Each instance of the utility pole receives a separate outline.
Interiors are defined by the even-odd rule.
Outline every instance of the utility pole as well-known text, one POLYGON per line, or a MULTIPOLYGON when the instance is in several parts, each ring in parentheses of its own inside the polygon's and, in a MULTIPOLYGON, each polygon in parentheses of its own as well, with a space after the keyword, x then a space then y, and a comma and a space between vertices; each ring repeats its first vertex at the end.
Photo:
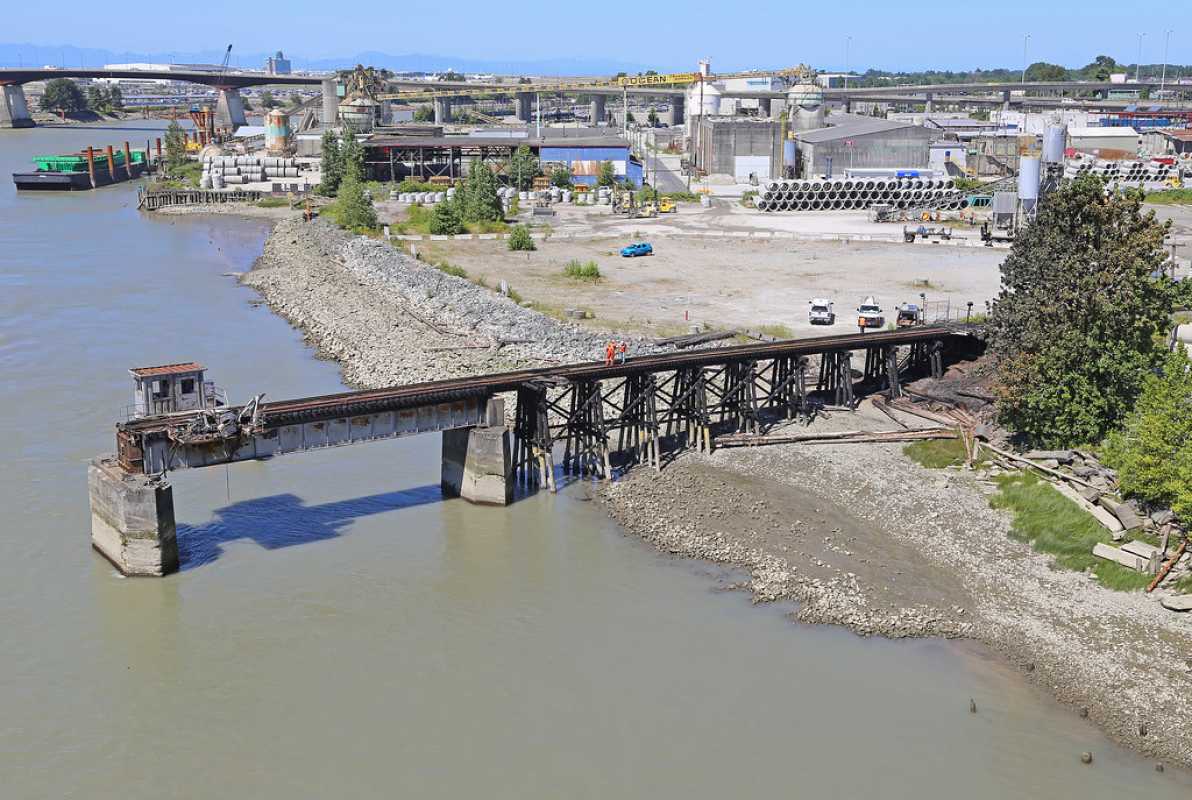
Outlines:
POLYGON ((623 136, 628 140, 628 116, 627 93, 627 83, 623 87, 623 136))
POLYGON ((1025 84, 1025 74, 1028 64, 1028 45, 1030 38, 1030 34, 1028 33, 1024 35, 1023 54, 1023 66, 1020 84, 1025 84))
POLYGON ((541 94, 536 92, 536 99, 537 113, 536 117, 537 121, 536 138, 541 139, 542 133, 542 121, 541 94))
POLYGON ((1146 33, 1138 33, 1138 57, 1136 67, 1136 84, 1140 81, 1141 62, 1142 58, 1143 43, 1146 33))
POLYGON ((850 54, 851 36, 846 36, 845 47, 845 72, 843 89, 848 90, 848 80, 850 68, 850 54))

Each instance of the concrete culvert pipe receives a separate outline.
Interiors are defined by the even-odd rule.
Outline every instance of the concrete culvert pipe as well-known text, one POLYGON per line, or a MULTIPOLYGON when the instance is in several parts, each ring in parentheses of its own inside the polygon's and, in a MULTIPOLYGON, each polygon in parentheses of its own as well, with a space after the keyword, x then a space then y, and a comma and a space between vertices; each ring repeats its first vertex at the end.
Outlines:
POLYGON ((847 179, 843 182, 842 191, 851 191, 854 187, 854 181, 847 179))

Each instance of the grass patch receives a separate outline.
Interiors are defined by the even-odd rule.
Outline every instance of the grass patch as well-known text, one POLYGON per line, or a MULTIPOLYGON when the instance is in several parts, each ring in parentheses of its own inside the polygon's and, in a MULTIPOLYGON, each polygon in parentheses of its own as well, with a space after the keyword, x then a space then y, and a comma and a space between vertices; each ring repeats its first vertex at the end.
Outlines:
POLYGON ((941 439, 939 440, 925 440, 912 442, 904 446, 903 453, 912 460, 924 467, 935 469, 941 469, 952 466, 958 466, 964 464, 966 455, 963 443, 958 439, 941 439))
POLYGON ((602 277, 598 266, 596 262, 591 260, 585 262, 581 262, 577 259, 572 259, 565 266, 563 270, 564 275, 570 278, 578 280, 594 282, 599 281, 602 277))
POLYGON ((679 191, 677 192, 671 192, 663 193, 662 197, 670 199, 675 202, 696 203, 700 202, 700 196, 694 193, 686 191, 679 191))
POLYGON ((289 207, 290 202, 287 198, 277 197, 267 197, 261 199, 256 202, 256 206, 263 208, 278 208, 289 207))
POLYGON ((1182 577, 1174 583, 1173 588, 1179 593, 1185 594, 1192 593, 1192 574, 1189 574, 1182 577))
POLYGON ((758 331, 763 334, 781 339, 789 339, 794 337, 794 331, 787 326, 780 324, 767 324, 759 327, 758 331))
POLYGON ((434 267, 440 271, 451 276, 465 279, 469 279, 469 275, 464 268, 450 263, 446 259, 433 264, 434 267))
POLYGON ((1001 492, 990 500, 992 507, 1011 511, 1014 516, 1011 533, 1012 538, 1030 544, 1034 550, 1054 556, 1056 567, 1076 571, 1091 570, 1103 586, 1117 590, 1133 590, 1143 588, 1150 582, 1151 576, 1093 556, 1092 549, 1099 542, 1110 543, 1110 534, 1092 517, 1070 500, 1057 492, 1048 484, 1032 474, 1021 473, 999 476, 995 479, 1001 492))
POLYGON ((1160 191, 1150 192, 1145 195, 1145 202, 1154 204, 1173 205, 1183 205, 1192 204, 1192 189, 1169 189, 1160 191))

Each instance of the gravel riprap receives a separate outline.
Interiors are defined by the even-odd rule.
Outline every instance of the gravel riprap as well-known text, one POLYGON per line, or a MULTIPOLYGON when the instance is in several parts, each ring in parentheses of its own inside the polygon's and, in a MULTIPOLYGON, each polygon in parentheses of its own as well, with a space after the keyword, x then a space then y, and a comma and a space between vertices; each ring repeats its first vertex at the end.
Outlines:
MULTIPOLYGON (((349 385, 370 388, 553 364, 602 359, 608 337, 557 320, 465 279, 454 277, 403 253, 384 242, 348 234, 325 222, 304 223, 301 219, 285 219, 276 225, 252 271, 242 276, 243 283, 257 290, 274 310, 299 328, 324 357, 338 361, 349 385)), ((653 351, 650 345, 638 339, 618 335, 629 344, 629 354, 653 351)))

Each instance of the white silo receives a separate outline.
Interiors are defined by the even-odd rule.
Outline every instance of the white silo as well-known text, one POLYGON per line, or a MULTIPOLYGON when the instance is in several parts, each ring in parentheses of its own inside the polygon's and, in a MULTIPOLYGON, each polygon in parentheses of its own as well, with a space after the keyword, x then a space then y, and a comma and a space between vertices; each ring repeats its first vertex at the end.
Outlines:
POLYGON ((811 78, 805 78, 792 85, 788 91, 787 98, 792 128, 795 131, 813 130, 825 127, 824 97, 822 87, 811 78))
POLYGON ((1047 126, 1044 132, 1042 155, 1042 162, 1052 164, 1063 164, 1067 137, 1067 127, 1061 123, 1054 123, 1047 126))
POLYGON ((1018 180, 1018 197, 1024 212, 1031 213, 1038 201, 1040 188, 1041 164, 1039 157, 1025 157, 1020 157, 1018 180))

